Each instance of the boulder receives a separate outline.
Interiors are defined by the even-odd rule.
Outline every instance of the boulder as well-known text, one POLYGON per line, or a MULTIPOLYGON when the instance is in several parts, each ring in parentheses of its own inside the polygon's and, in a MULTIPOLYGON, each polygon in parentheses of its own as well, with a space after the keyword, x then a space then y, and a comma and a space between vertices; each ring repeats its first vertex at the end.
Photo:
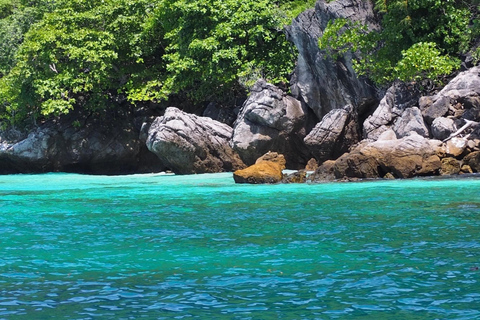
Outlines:
POLYGON ((429 131, 423 119, 421 111, 416 107, 414 107, 405 109, 405 110, 400 117, 396 118, 392 127, 398 138, 402 138, 409 135, 414 132, 426 138, 430 137, 429 136, 429 131))
POLYGON ((314 182, 323 182, 336 180, 335 179, 334 171, 335 167, 335 161, 333 160, 327 160, 312 173, 308 178, 309 181, 314 182))
POLYGON ((349 105, 342 109, 335 109, 329 112, 313 129, 304 139, 305 144, 318 162, 321 163, 327 160, 336 159, 344 153, 348 151, 349 147, 360 141, 360 135, 358 123, 356 121, 357 117, 354 116, 353 108, 349 105))
POLYGON ((460 116, 466 120, 480 121, 480 66, 477 66, 460 73, 453 79, 440 91, 436 95, 429 98, 425 98, 420 101, 420 106, 425 119, 430 125, 436 118, 444 116, 451 110, 452 110, 454 105, 459 105, 459 109, 465 110, 459 114, 454 114, 454 116, 460 116))
POLYGON ((280 183, 283 177, 281 164, 270 161, 261 161, 257 163, 244 169, 238 170, 233 173, 235 183, 263 184, 267 184, 280 183))
POLYGON ((446 153, 451 156, 456 157, 460 156, 465 150, 467 146, 467 139, 454 137, 446 142, 446 153))
POLYGON ((434 120, 433 121, 431 127, 432 134, 434 138, 440 140, 444 140, 457 130, 457 127, 454 120, 450 118, 440 117, 439 117, 434 120))
POLYGON ((402 123, 396 126, 397 131, 398 131, 405 135, 405 130, 401 130, 401 125, 410 120, 414 117, 412 128, 416 124, 414 131, 418 131, 422 132, 424 129, 422 126, 423 120, 421 120, 416 110, 410 110, 417 104, 419 97, 419 93, 414 85, 405 83, 397 80, 386 92, 375 111, 363 122, 363 130, 364 138, 373 140, 377 140, 380 135, 389 128, 391 128, 397 118, 402 116, 405 110, 410 109, 404 120, 398 120, 402 123))
POLYGON ((441 176, 442 175, 452 175, 457 174, 461 171, 461 166, 459 161, 452 157, 446 157, 448 158, 444 158, 441 160, 442 164, 439 172, 441 176))
POLYGON ((441 167, 441 162, 439 157, 440 149, 442 145, 441 141, 433 140, 429 140, 413 132, 411 135, 397 140, 381 140, 373 142, 364 141, 357 146, 353 151, 342 156, 336 160, 334 171, 336 179, 346 178, 377 178, 384 177, 387 173, 391 173, 395 178, 408 178, 416 176, 431 175, 435 175, 441 167))
POLYGON ((316 3, 315 9, 308 10, 300 14, 286 29, 287 38, 296 45, 299 53, 296 67, 291 82, 291 93, 298 99, 305 102, 313 111, 320 120, 330 111, 337 108, 341 108, 346 105, 351 105, 361 114, 363 108, 377 101, 376 93, 373 86, 364 78, 358 77, 352 67, 352 59, 350 55, 335 60, 328 58, 327 54, 318 48, 318 39, 323 33, 329 21, 339 18, 345 18, 368 25, 370 29, 378 29, 379 25, 376 20, 371 1, 355 0, 345 0, 329 1, 321 0, 316 3))
POLYGON ((235 123, 231 145, 247 165, 253 164, 257 158, 269 151, 279 152, 284 155, 289 168, 294 169, 303 168, 311 156, 306 149, 303 142, 307 129, 307 110, 301 102, 286 94, 280 89, 260 79, 252 89, 251 94, 243 106, 235 123))
POLYGON ((307 174, 305 170, 301 170, 288 174, 284 175, 284 176, 281 182, 284 183, 305 183, 307 180, 307 174))
POLYGON ((464 157, 463 162, 463 164, 469 166, 473 172, 480 172, 480 151, 476 151, 474 152, 473 152, 464 157))
POLYGON ((244 167, 244 164, 230 146, 229 142, 233 134, 233 130, 230 126, 207 117, 201 117, 191 114, 186 113, 174 107, 170 107, 166 109, 164 116, 156 118, 149 129, 147 142, 146 143, 149 150, 156 154, 163 164, 171 170, 178 174, 208 173, 237 170, 244 167))

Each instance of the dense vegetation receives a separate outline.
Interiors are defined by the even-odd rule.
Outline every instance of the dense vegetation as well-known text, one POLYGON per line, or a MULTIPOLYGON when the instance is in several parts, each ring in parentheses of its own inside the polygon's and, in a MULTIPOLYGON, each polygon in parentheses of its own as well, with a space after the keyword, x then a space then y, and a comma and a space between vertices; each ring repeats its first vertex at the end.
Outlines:
POLYGON ((140 104, 145 101, 162 102, 177 93, 195 103, 206 101, 222 101, 225 97, 243 93, 260 75, 274 82, 284 81, 293 68, 295 57, 292 45, 287 42, 283 30, 294 12, 303 9, 309 2, 284 0, 276 3, 265 0, 38 0, 0 0, 0 112, 3 124, 67 113, 74 108, 86 108, 92 110, 110 105, 119 100, 140 104))
POLYGON ((478 0, 374 0, 381 23, 381 30, 369 30, 367 26, 342 19, 331 21, 319 43, 319 47, 326 50, 333 56, 350 51, 356 52, 358 58, 354 62, 354 67, 359 74, 368 76, 378 84, 383 84, 398 79, 405 81, 415 81, 427 78, 436 81, 443 75, 447 75, 460 66, 460 55, 470 52, 478 60, 480 50, 472 51, 472 46, 479 35, 478 0))
MULTIPOLYGON (((276 83, 286 81, 293 68, 296 56, 293 46, 285 40, 283 28, 292 18, 303 10, 314 5, 315 0, 95 0, 0 0, 0 123, 4 126, 26 120, 31 121, 66 113, 75 108, 91 110, 101 109, 127 101, 129 105, 157 104, 177 95, 193 104, 209 101, 223 102, 235 96, 242 96, 259 76, 276 83)), ((478 0, 374 0, 383 27, 379 30, 369 30, 364 26, 340 19, 331 22, 319 44, 334 56, 350 50, 358 53, 355 67, 358 73, 369 77, 380 84, 398 79, 414 81, 424 77, 435 79, 458 68, 460 55, 472 50, 473 41, 479 34, 478 0)), ((480 58, 480 50, 473 54, 480 58)))

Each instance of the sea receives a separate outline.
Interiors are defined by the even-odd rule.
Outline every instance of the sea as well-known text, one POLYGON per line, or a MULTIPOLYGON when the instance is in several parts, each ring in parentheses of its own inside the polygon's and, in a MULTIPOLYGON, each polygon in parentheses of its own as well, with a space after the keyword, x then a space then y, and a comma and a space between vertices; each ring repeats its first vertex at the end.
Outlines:
POLYGON ((99 176, 59 173, 0 176, 0 319, 331 319, 480 319, 480 177, 475 175, 460 179, 421 179, 310 184, 246 185, 235 184, 231 173, 188 175, 147 174, 119 176, 99 176))

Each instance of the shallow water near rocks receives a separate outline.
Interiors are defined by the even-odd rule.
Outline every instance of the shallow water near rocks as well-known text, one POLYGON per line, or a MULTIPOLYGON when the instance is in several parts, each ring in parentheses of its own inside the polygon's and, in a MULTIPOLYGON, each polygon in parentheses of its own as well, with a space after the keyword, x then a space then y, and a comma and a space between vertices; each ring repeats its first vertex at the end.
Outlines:
POLYGON ((182 176, 143 175, 123 176, 90 176, 70 174, 12 175, 0 176, 0 319, 358 319, 480 319, 480 179, 475 177, 459 180, 416 180, 290 185, 235 185, 230 173, 182 176))

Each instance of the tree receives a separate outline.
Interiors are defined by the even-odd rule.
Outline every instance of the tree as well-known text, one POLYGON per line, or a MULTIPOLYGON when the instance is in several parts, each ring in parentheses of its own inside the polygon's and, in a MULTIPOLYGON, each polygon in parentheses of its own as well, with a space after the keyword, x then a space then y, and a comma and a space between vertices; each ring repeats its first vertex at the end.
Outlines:
POLYGON ((473 22, 476 18, 476 12, 471 10, 473 2, 453 0, 375 0, 376 8, 381 18, 381 31, 368 31, 366 27, 349 21, 345 19, 339 19, 330 23, 319 41, 319 46, 334 55, 350 50, 356 52, 358 58, 353 66, 360 75, 366 75, 379 84, 387 83, 395 79, 416 80, 423 77, 435 80, 441 75, 448 74, 459 66, 460 62, 457 56, 468 51, 475 34, 473 22))

